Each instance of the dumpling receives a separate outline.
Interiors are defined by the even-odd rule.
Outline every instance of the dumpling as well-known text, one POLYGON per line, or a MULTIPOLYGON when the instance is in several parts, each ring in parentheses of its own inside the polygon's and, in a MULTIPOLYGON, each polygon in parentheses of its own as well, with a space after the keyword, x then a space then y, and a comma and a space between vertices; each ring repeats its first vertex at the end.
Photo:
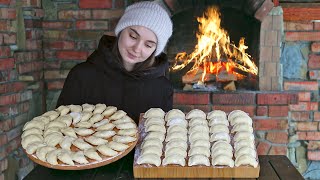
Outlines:
POLYGON ((75 140, 71 143, 79 149, 84 150, 94 147, 92 146, 83 140, 84 139, 79 138, 75 140))
POLYGON ((104 125, 109 123, 109 120, 108 119, 104 119, 100 121, 93 124, 92 127, 96 128, 104 125))
POLYGON ((37 120, 44 122, 46 124, 50 122, 51 121, 49 117, 42 116, 39 116, 35 117, 31 120, 34 121, 32 120, 36 120, 39 121, 37 120))
POLYGON ((137 164, 151 164, 157 166, 157 167, 160 166, 161 162, 160 156, 158 156, 155 154, 147 154, 139 156, 138 161, 137 159, 137 164))
POLYGON ((43 121, 39 120, 32 120, 28 122, 24 125, 23 130, 24 131, 29 129, 36 128, 43 130, 45 126, 45 123, 43 121))
POLYGON ((172 155, 165 156, 165 158, 163 160, 162 165, 166 166, 166 165, 170 164, 174 164, 182 166, 185 166, 186 162, 185 158, 182 155, 178 154, 170 154, 172 155))
POLYGON ((88 136, 90 137, 86 137, 85 140, 86 141, 93 145, 100 145, 105 144, 109 141, 108 140, 94 136, 88 136))
POLYGON ((192 143, 196 140, 201 139, 209 141, 209 133, 203 132, 196 132, 198 131, 194 132, 189 135, 189 139, 190 143, 192 143))
POLYGON ((60 149, 56 149, 54 150, 53 150, 47 153, 46 156, 46 161, 52 165, 58 165, 58 160, 57 162, 58 158, 57 157, 59 153, 60 153, 64 150, 60 149))
POLYGON ((37 158, 45 162, 46 162, 46 157, 47 153, 56 149, 55 147, 49 146, 43 146, 45 147, 40 147, 36 150, 36 154, 37 158))
POLYGON ((142 142, 141 147, 143 149, 149 146, 156 146, 160 148, 161 150, 163 146, 163 145, 161 140, 157 138, 153 139, 149 139, 142 142))
POLYGON ((165 140, 167 142, 171 141, 173 139, 180 139, 186 142, 187 142, 187 138, 188 138, 187 134, 185 134, 181 132, 172 132, 174 133, 167 134, 167 136, 165 140))
POLYGON ((111 137, 115 135, 117 133, 115 131, 109 130, 105 130, 101 131, 98 131, 93 134, 93 136, 96 136, 97 137, 106 139, 111 137))
POLYGON ((234 161, 228 156, 224 155, 220 154, 222 155, 219 155, 212 159, 212 165, 215 166, 220 165, 225 166, 234 167, 234 161))
POLYGON ((165 134, 164 134, 161 132, 153 131, 155 132, 149 132, 144 139, 145 140, 157 138, 160 139, 161 142, 163 142, 165 138, 165 134))
POLYGON ((233 154, 232 150, 228 149, 229 148, 219 147, 215 147, 217 148, 212 148, 214 149, 211 154, 212 159, 213 158, 216 158, 217 156, 222 155, 226 156, 232 159, 233 155, 233 154))
POLYGON ((108 123, 103 125, 102 125, 96 128, 97 131, 110 130, 114 130, 112 129, 116 126, 112 123, 108 123))
POLYGON ((190 148, 194 147, 201 146, 208 148, 210 148, 210 142, 202 139, 199 139, 194 141, 190 144, 190 148))
POLYGON ((209 166, 210 166, 210 162, 208 158, 208 157, 205 156, 201 154, 196 154, 198 155, 194 155, 190 157, 189 156, 188 166, 202 165, 209 166))
POLYGON ((55 145, 59 144, 60 140, 61 142, 63 138, 63 135, 60 133, 54 132, 52 133, 47 135, 44 139, 44 141, 47 145, 52 146, 57 146, 55 145))
POLYGON ((95 108, 93 112, 93 114, 102 114, 105 109, 106 109, 106 105, 104 104, 97 104, 96 103, 95 108))
POLYGON ((101 155, 100 157, 98 153, 97 153, 95 148, 91 148, 84 150, 84 155, 89 158, 95 160, 100 161, 102 160, 101 155))
POLYGON ((117 111, 108 119, 113 120, 117 120, 125 116, 127 113, 122 110, 119 110, 117 111))
POLYGON ((112 123, 116 125, 124 123, 134 122, 129 116, 125 115, 125 116, 119 119, 112 122, 112 123))
POLYGON ((84 128, 90 128, 92 125, 93 124, 87 121, 83 121, 85 122, 80 122, 74 125, 75 127, 84 128))
POLYGON ((77 138, 77 136, 74 129, 71 127, 67 127, 62 129, 61 130, 61 131, 64 135, 72 137, 77 138))
POLYGON ((145 118, 158 117, 163 118, 165 114, 165 112, 160 108, 151 108, 145 112, 143 117, 145 118))
POLYGON ((118 152, 112 149, 106 145, 104 144, 97 146, 97 150, 102 154, 106 156, 114 156, 118 155, 118 152))
MULTIPOLYGON (((93 115, 93 113, 91 112, 81 112, 80 114, 81 116, 80 121, 83 122, 88 121, 93 115)), ((79 122, 78 120, 78 122, 74 122, 73 124, 75 124, 79 122)))
POLYGON ((88 121, 92 124, 93 124, 102 120, 104 117, 102 114, 94 114, 88 121))
POLYGON ((43 137, 41 135, 35 134, 31 134, 27 136, 22 139, 21 142, 23 148, 26 149, 27 146, 32 143, 37 142, 43 142, 43 137))
POLYGON ((229 121, 228 120, 221 117, 215 117, 209 120, 209 126, 214 126, 219 124, 223 124, 224 125, 229 126, 229 121))
POLYGON ((227 141, 225 142, 230 143, 231 139, 230 140, 230 135, 228 133, 224 132, 216 132, 218 133, 214 133, 210 135, 210 142, 221 141, 227 141))
POLYGON ((188 131, 187 128, 179 125, 172 125, 174 126, 170 126, 167 131, 167 135, 168 134, 176 132, 180 132, 186 134, 187 134, 188 131))
POLYGON ((57 112, 52 110, 53 111, 49 111, 41 115, 42 116, 48 117, 51 121, 57 118, 57 117, 61 114, 57 112))
POLYGON ((189 128, 189 134, 193 133, 194 132, 204 132, 209 133, 209 127, 205 125, 196 125, 189 128))
POLYGON ((26 151, 28 154, 32 154, 35 153, 38 148, 46 146, 47 145, 42 142, 37 141, 32 143, 31 143, 27 145, 26 150, 26 151))
POLYGON ((129 146, 125 144, 117 142, 112 141, 107 143, 108 147, 109 147, 114 150, 119 151, 123 151, 127 149, 128 147, 129 149, 129 146))
POLYGON ((151 117, 153 118, 148 118, 146 121, 145 119, 144 126, 147 127, 154 124, 165 125, 165 123, 164 119, 163 119, 156 117, 151 117))
POLYGON ((255 148, 255 142, 253 140, 243 139, 241 140, 240 140, 234 143, 234 148, 236 151, 242 147, 245 146, 253 148, 255 148))
POLYGON ((124 123, 116 125, 116 128, 119 129, 129 129, 136 128, 137 127, 135 123, 131 122, 127 123, 124 123))
POLYGON ((165 116, 165 121, 167 121, 173 118, 178 118, 185 119, 185 115, 181 110, 177 109, 173 109, 169 111, 168 111, 165 116))
POLYGON ((132 128, 130 129, 123 129, 118 131, 117 134, 120 135, 135 136, 137 134, 138 130, 136 128, 132 128))
POLYGON ((166 149, 165 152, 165 156, 176 155, 176 154, 182 156, 184 157, 182 158, 186 158, 187 154, 187 151, 182 148, 178 147, 171 147, 173 148, 166 149))
POLYGON ((54 127, 63 128, 67 127, 65 123, 63 122, 57 121, 53 121, 51 122, 45 126, 45 130, 46 129, 54 127))
POLYGON ((211 126, 209 131, 211 132, 209 133, 215 133, 222 132, 229 133, 229 129, 228 126, 227 126, 223 124, 216 124, 218 125, 211 126))
POLYGON ((244 132, 241 131, 237 132, 234 136, 234 138, 233 138, 235 142, 239 141, 243 139, 247 139, 252 141, 254 140, 254 136, 253 134, 249 132, 244 132))
POLYGON ((80 121, 82 117, 82 113, 80 112, 71 112, 69 115, 71 116, 73 120, 72 124, 76 124, 76 123, 80 122, 80 121))
POLYGON ((68 165, 73 165, 71 166, 75 165, 72 158, 72 152, 67 150, 65 150, 61 151, 61 152, 57 154, 57 158, 62 162, 68 165))
POLYGON ((231 151, 232 152, 233 150, 232 145, 225 141, 218 141, 214 143, 211 148, 211 152, 215 152, 216 149, 226 149, 231 151))
POLYGON ((23 138, 31 134, 35 134, 42 135, 43 133, 44 132, 40 129, 36 128, 30 128, 32 129, 28 129, 22 133, 21 138, 23 138))
POLYGON ((59 106, 56 110, 60 113, 60 117, 61 116, 68 114, 68 113, 70 110, 70 108, 66 106, 63 105, 59 106))
POLYGON ((74 128, 74 129, 76 133, 77 134, 81 136, 87 136, 92 134, 96 131, 91 130, 93 129, 81 128, 74 128))
POLYGON ((157 146, 148 146, 146 147, 141 150, 141 155, 149 154, 152 153, 150 154, 155 154, 159 156, 159 158, 162 154, 162 149, 157 146))
POLYGON ((191 110, 188 114, 187 112, 186 119, 190 119, 198 117, 201 118, 206 119, 206 115, 202 110, 196 109, 191 110))
POLYGON ((45 137, 50 134, 55 132, 61 134, 62 135, 60 128, 56 127, 51 127, 53 128, 46 129, 43 134, 44 138, 45 137))
POLYGON ((112 140, 115 142, 124 143, 128 143, 136 141, 136 138, 131 136, 122 136, 116 135, 112 137, 112 140))
POLYGON ((233 118, 230 123, 233 127, 234 126, 237 124, 244 123, 250 125, 248 126, 252 126, 252 119, 248 116, 238 116, 234 118, 233 118))
POLYGON ((200 154, 205 156, 208 157, 210 156, 210 149, 203 146, 197 146, 190 148, 190 149, 188 153, 188 156, 192 156, 200 154))
POLYGON ((72 123, 72 116, 68 114, 69 115, 63 115, 58 117, 55 121, 59 121, 65 123, 68 128, 72 123))
POLYGON ((255 157, 250 156, 252 155, 245 154, 244 155, 237 157, 235 161, 235 166, 238 167, 242 165, 249 165, 254 167, 255 169, 258 165, 258 163, 255 157))
POLYGON ((253 148, 244 146, 242 147, 235 152, 235 156, 236 158, 241 156, 245 154, 248 154, 252 156, 252 157, 256 157, 257 155, 256 151, 253 149, 253 148))
POLYGON ((117 111, 117 107, 111 106, 107 106, 106 110, 102 113, 103 116, 107 116, 108 117, 115 113, 117 111))
POLYGON ((180 118, 172 118, 168 120, 166 125, 169 126, 178 125, 182 126, 186 128, 188 125, 188 121, 184 119, 180 118))
POLYGON ((253 133, 253 127, 246 123, 238 123, 240 124, 236 124, 235 127, 234 125, 231 131, 231 133, 234 133, 240 131, 244 131, 248 132, 253 133))
POLYGON ((151 125, 147 127, 146 127, 145 131, 148 132, 160 132, 164 134, 165 134, 166 130, 164 126, 163 125, 153 124, 155 125, 151 125))
POLYGON ((85 157, 83 151, 78 151, 72 154, 72 160, 80 164, 85 164, 89 163, 85 157))
POLYGON ((84 112, 92 112, 95 108, 95 106, 91 104, 86 103, 82 105, 82 108, 84 112))
POLYGON ((189 126, 192 127, 196 125, 203 125, 208 126, 208 121, 205 119, 197 117, 198 118, 193 118, 190 120, 189 121, 189 126))
POLYGON ((211 120, 213 118, 218 117, 222 117, 223 119, 227 119, 227 116, 225 112, 221 110, 214 110, 212 111, 207 114, 207 119, 211 120))
POLYGON ((249 115, 245 112, 241 110, 234 110, 230 112, 228 116, 228 120, 231 121, 232 121, 233 118, 239 116, 247 116, 249 115))
POLYGON ((69 107, 71 112, 81 112, 82 110, 82 106, 78 105, 70 105, 67 107, 69 107))
POLYGON ((166 144, 165 148, 166 150, 174 147, 178 147, 184 149, 186 152, 188 145, 187 146, 187 142, 184 141, 179 139, 175 139, 167 143, 166 144))
POLYGON ((59 143, 59 144, 62 149, 71 150, 70 148, 72 144, 72 143, 76 138, 68 136, 64 136, 63 138, 59 143))

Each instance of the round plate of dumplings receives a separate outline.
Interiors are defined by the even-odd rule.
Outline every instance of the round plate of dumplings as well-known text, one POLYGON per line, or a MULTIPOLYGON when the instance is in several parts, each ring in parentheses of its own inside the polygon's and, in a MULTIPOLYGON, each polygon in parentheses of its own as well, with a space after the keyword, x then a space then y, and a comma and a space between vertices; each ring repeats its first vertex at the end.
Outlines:
POLYGON ((125 111, 120 110, 113 106, 108 106, 104 104, 84 104, 82 105, 63 105, 54 110, 45 113, 32 119, 24 125, 23 130, 21 144, 30 159, 39 164, 53 169, 72 170, 90 169, 102 166, 117 161, 130 152, 136 145, 138 138, 138 131, 137 126, 133 120, 129 117, 125 111))

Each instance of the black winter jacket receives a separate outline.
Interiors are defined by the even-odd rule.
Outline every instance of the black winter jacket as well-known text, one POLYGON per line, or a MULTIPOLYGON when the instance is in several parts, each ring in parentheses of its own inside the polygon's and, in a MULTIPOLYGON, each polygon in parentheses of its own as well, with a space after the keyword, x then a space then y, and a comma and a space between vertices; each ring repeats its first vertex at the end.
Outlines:
POLYGON ((173 93, 173 89, 171 83, 165 76, 165 72, 168 66, 167 58, 157 59, 161 62, 155 67, 141 73, 141 75, 133 75, 128 72, 118 64, 112 52, 112 49, 115 42, 115 37, 108 36, 104 35, 100 40, 98 47, 88 58, 86 62, 81 63, 72 68, 67 77, 64 86, 57 103, 57 107, 63 105, 75 104, 80 105, 86 103, 94 104, 101 103, 114 106, 125 111, 132 118, 137 122, 140 114, 153 107, 159 107, 166 111, 172 109, 173 93))

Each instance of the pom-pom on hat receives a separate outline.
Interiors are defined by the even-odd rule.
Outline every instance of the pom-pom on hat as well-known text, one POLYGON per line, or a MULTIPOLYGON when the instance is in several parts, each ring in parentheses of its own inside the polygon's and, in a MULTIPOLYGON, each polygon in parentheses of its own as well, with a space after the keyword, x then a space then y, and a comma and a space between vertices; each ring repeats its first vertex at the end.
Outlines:
POLYGON ((116 26, 115 31, 117 37, 121 31, 127 27, 136 25, 143 26, 149 29, 154 32, 157 37, 158 42, 157 47, 155 52, 155 56, 159 55, 163 50, 168 40, 172 34, 172 22, 168 13, 157 3, 148 1, 136 3, 127 7, 123 15, 116 26))

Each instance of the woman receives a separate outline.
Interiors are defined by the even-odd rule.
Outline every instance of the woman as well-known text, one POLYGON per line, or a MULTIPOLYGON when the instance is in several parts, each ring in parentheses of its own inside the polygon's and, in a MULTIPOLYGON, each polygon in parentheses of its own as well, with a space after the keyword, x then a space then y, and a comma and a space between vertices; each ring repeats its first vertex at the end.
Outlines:
POLYGON ((140 114, 152 107, 159 107, 166 111, 172 109, 173 90, 171 84, 165 76, 168 65, 167 58, 162 52, 168 40, 172 33, 172 23, 168 14, 161 6, 154 2, 145 2, 136 3, 127 7, 123 15, 119 21, 115 29, 115 33, 117 37, 113 37, 105 35, 101 38, 97 49, 88 57, 87 61, 79 64, 72 68, 66 80, 62 91, 58 100, 57 106, 63 105, 88 103, 92 104, 103 103, 107 105, 111 105, 123 110, 132 118, 137 122, 140 114))

